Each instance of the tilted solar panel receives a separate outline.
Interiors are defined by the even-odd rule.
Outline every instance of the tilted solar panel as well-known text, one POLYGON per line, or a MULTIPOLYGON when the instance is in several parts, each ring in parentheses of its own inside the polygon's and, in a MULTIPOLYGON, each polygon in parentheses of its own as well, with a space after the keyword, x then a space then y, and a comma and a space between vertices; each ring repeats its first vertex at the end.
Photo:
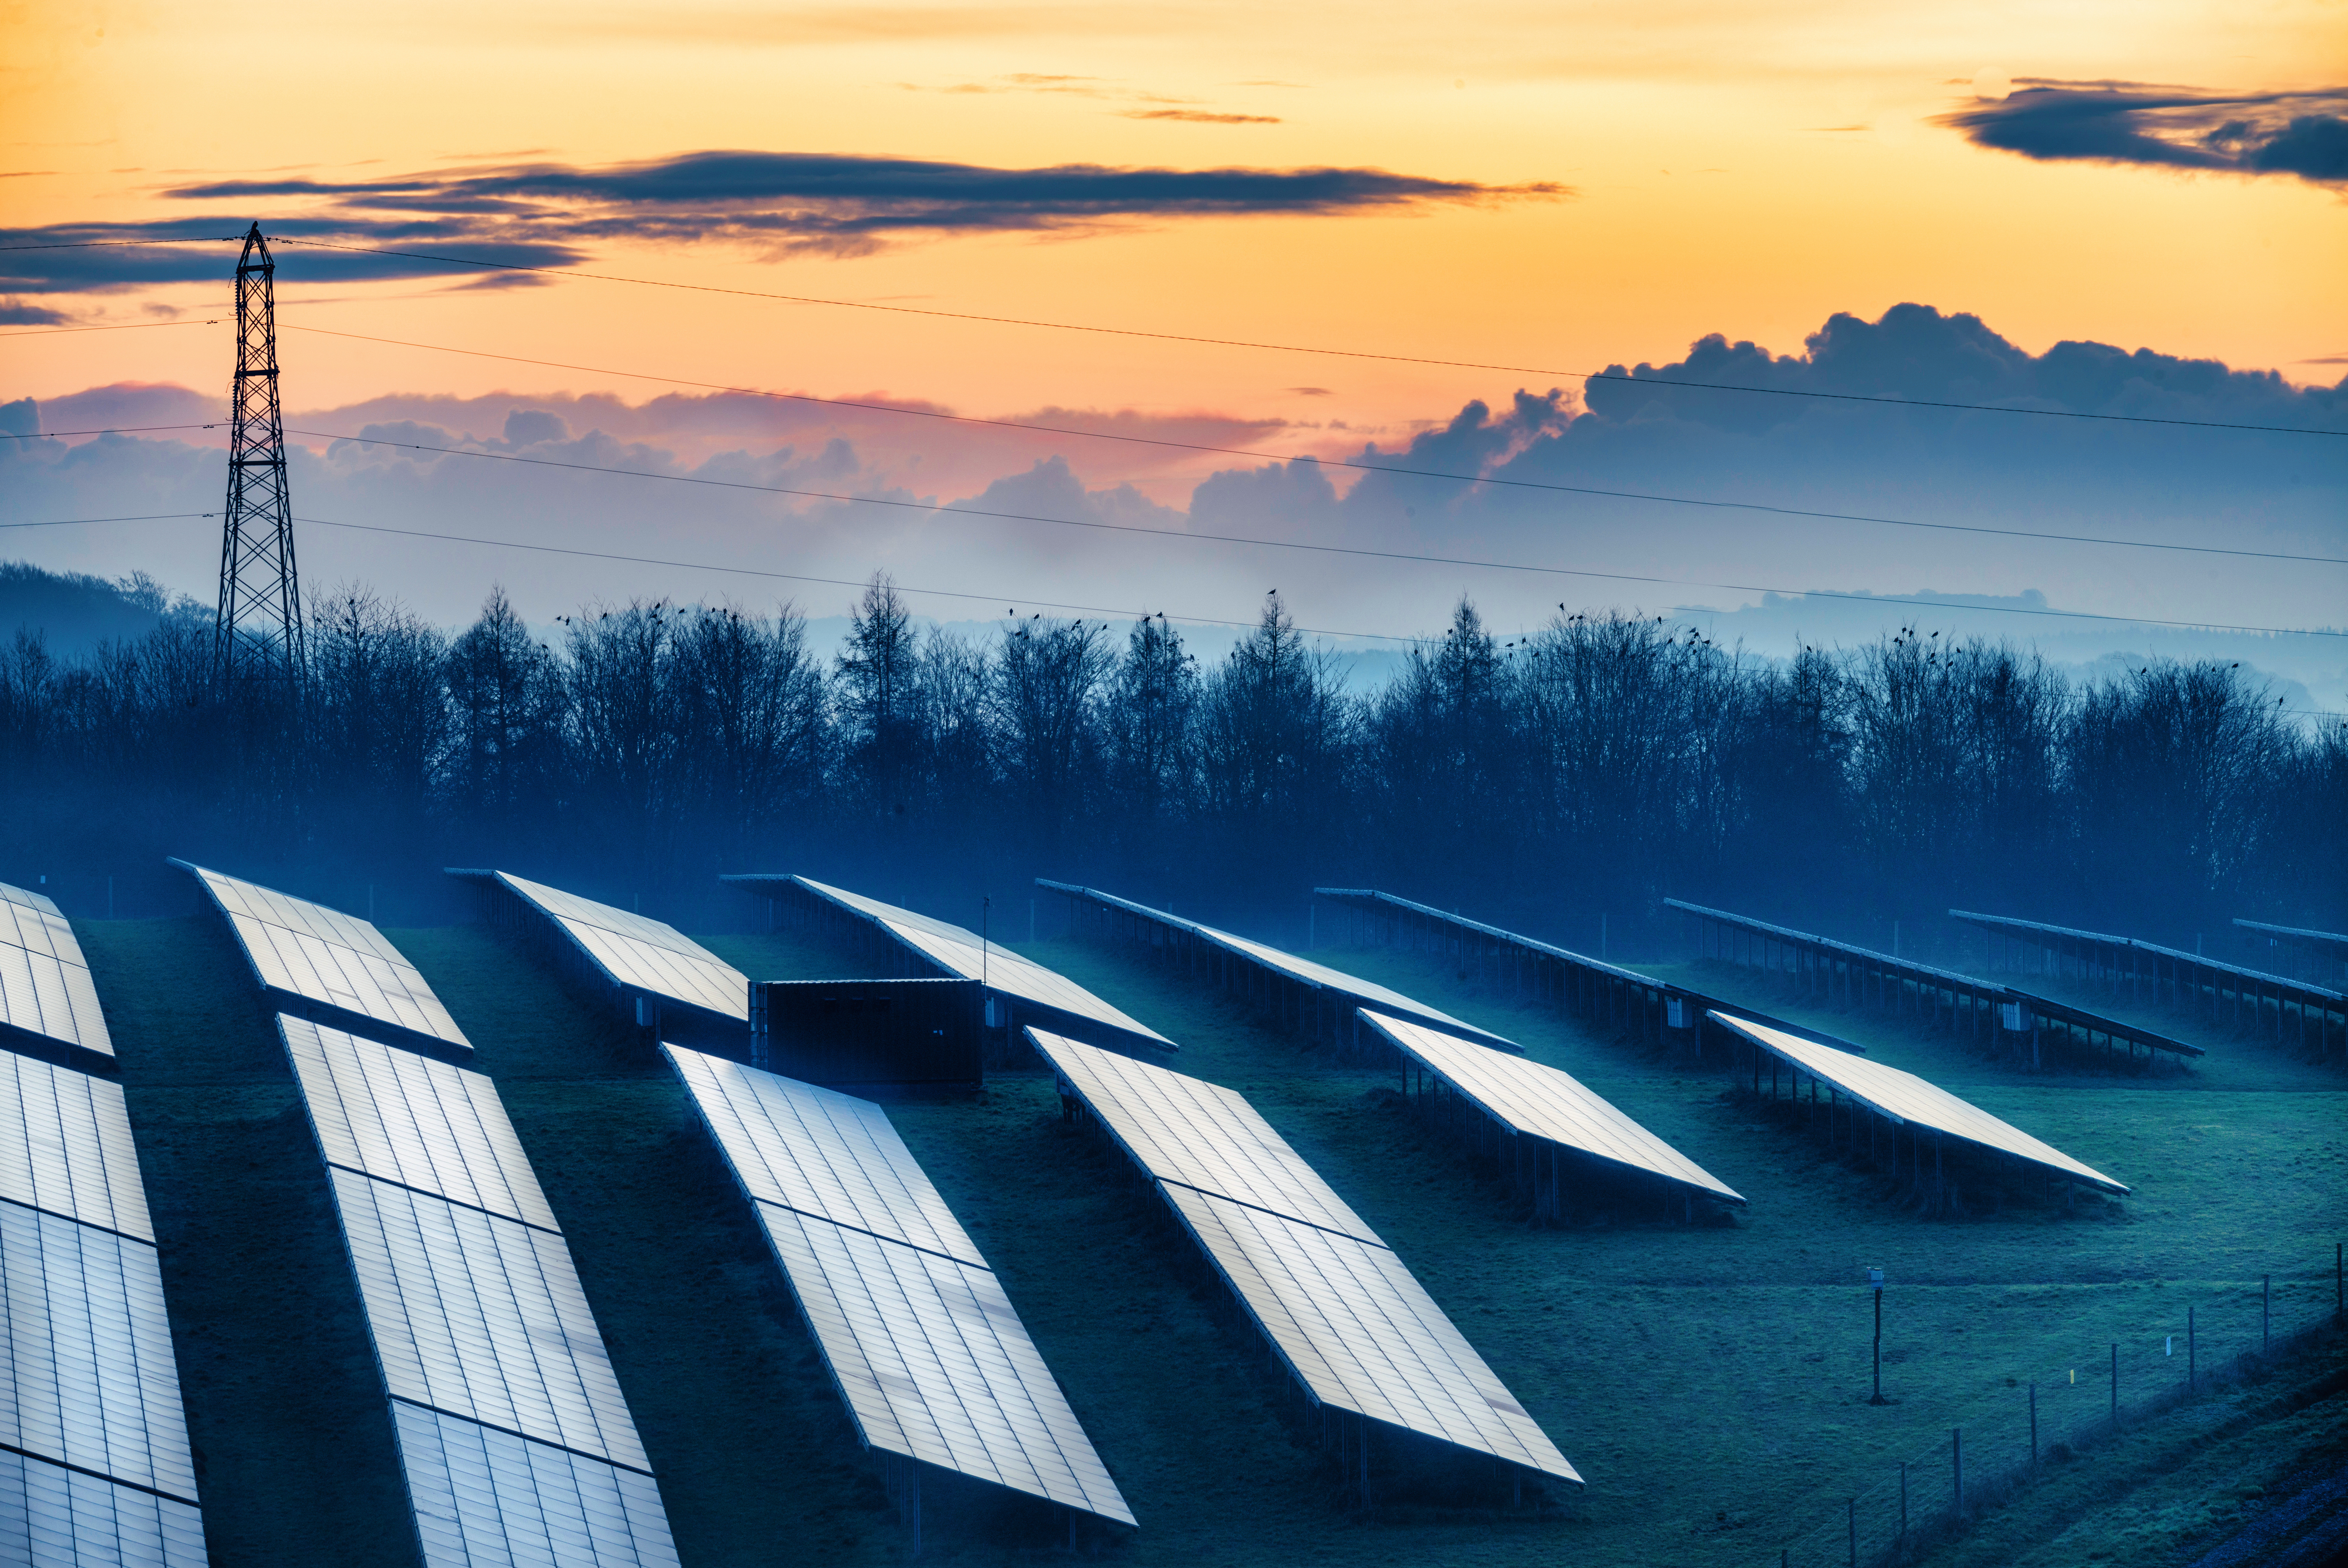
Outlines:
POLYGON ((1169 1183, 1161 1186, 1191 1233, 1318 1401, 1580 1484, 1582 1479, 1390 1249, 1169 1183))
POLYGON ((1715 1009, 1710 1016, 1753 1043, 1892 1121, 1922 1127, 1999 1151, 2123 1195, 2131 1189, 1921 1078, 1867 1058, 1854 1057, 1715 1009))
POLYGON ((1240 1094, 1158 1066, 1031 1028, 1029 1035, 1038 1049, 1142 1170, 1160 1180, 1181 1184, 1381 1245, 1371 1230, 1240 1094))
POLYGON ((743 1189, 749 1197, 983 1267, 984 1260, 905 1146, 881 1109, 874 1103, 705 1054, 666 1044, 663 1046, 743 1189))
POLYGON ((1719 1199, 1743 1204, 1740 1195, 1567 1073, 1520 1056, 1496 1051, 1431 1028, 1361 1009, 1361 1017, 1396 1047, 1491 1116, 1518 1131, 1572 1148, 1610 1162, 1681 1183, 1719 1199))
POLYGON ((171 861, 194 874, 226 916, 264 989, 469 1050, 469 1043, 418 972, 370 923, 187 862, 171 861))
POLYGON ((639 1470, 650 1469, 562 1238, 541 1230, 335 1168, 329 1173, 381 1367, 391 1396, 639 1470))
POLYGON ((0 1202, 0 1444, 194 1502, 197 1493, 155 1248, 108 1232, 7 1202, 0 1202))
POLYGON ((0 1051, 0 1197, 150 1243, 153 1234, 121 1088, 116 1082, 0 1051))
POLYGON ((1511 1050, 1519 1048, 1513 1041, 1458 1019, 1376 983, 1260 943, 1096 890, 1038 879, 1037 885, 1084 897, 1191 934, 1303 984, 1365 1004, 1389 1014, 1424 1021, 1454 1033, 1511 1050))
POLYGON ((282 1014, 277 1020, 322 1150, 327 1162, 551 1231, 560 1229, 489 1078, 481 1074, 282 1014))
POLYGON ((991 1271, 766 1203, 754 1204, 865 1441, 871 1446, 1129 1524, 1133 1517, 991 1271))
POLYGON ((487 1564, 543 1565, 547 1568, 674 1568, 678 1561, 657 1489, 651 1476, 396 1399, 392 1404, 396 1435, 427 1568, 480 1568, 487 1564))
POLYGON ((802 877, 791 879, 810 891, 878 923, 898 940, 959 978, 983 980, 990 989, 1087 1020, 1171 1048, 1174 1043, 1056 972, 951 923, 802 877))
POLYGON ((110 1039, 87 962, 68 924, 47 897, 33 892, 0 883, 0 1026, 111 1057, 110 1039))
POLYGON ((190 1504, 19 1454, 0 1450, 0 1562, 20 1568, 206 1568, 209 1561, 199 1511, 190 1504))
POLYGON ((664 923, 500 872, 493 873, 506 887, 547 915, 607 974, 620 985, 745 1021, 748 1018, 747 977, 693 941, 664 923))

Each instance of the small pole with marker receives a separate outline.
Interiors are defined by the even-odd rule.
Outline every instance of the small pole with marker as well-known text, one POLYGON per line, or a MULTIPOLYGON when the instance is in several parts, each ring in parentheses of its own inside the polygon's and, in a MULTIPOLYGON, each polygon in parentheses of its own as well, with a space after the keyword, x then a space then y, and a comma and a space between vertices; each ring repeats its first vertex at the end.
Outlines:
POLYGON ((1874 1303, 1873 1391, 1870 1405, 1881 1406, 1887 1403, 1881 1393, 1880 1381, 1882 1302, 1884 1284, 1884 1270, 1880 1266, 1869 1268, 1868 1274, 1874 1303))

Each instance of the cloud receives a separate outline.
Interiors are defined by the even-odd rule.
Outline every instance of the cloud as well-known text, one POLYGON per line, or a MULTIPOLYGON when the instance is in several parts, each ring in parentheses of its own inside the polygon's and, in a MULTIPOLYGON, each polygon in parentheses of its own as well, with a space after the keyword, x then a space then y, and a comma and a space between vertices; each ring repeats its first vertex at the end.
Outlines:
POLYGON ((2281 174, 2327 186, 2348 183, 2348 89, 2235 96, 2125 82, 2055 82, 2029 78, 2008 98, 1939 117, 1937 122, 1961 130, 1975 144, 2044 160, 2085 160, 2261 176, 2281 174))
POLYGON ((1282 124, 1280 117, 1177 109, 1118 111, 1122 118, 1148 120, 1169 120, 1226 125, 1249 124, 1282 124))
MULTIPOLYGON (((0 232, 0 286, 31 292, 91 291, 220 279, 228 243, 257 211, 296 211, 267 222, 271 235, 416 252, 460 249, 468 257, 510 265, 561 269, 583 260, 587 245, 621 238, 751 244, 772 251, 854 256, 911 239, 995 232, 1063 232, 1142 222, 1264 215, 1327 216, 1570 196, 1570 190, 1548 182, 1501 186, 1402 174, 1374 168, 1116 168, 1084 163, 1021 170, 851 154, 706 151, 604 167, 541 163, 350 181, 302 178, 217 180, 167 188, 176 201, 231 205, 231 213, 146 224, 71 223, 0 232)), ((478 273, 420 255, 355 254, 323 249, 301 253, 299 277, 343 282, 478 273)))
POLYGON ((42 306, 30 304, 15 298, 0 299, 0 325, 25 326, 62 325, 70 319, 62 313, 42 306))

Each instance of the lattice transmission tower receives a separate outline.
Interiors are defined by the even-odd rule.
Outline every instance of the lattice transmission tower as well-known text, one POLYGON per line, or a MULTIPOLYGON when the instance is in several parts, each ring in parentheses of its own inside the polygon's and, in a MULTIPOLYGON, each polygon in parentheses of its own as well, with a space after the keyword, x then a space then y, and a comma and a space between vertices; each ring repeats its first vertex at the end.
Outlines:
POLYGON ((281 410, 273 311, 273 262, 257 222, 245 237, 236 276, 238 363, 232 395, 232 438, 216 628, 215 675, 223 694, 273 686, 290 695, 298 689, 305 658, 281 410))

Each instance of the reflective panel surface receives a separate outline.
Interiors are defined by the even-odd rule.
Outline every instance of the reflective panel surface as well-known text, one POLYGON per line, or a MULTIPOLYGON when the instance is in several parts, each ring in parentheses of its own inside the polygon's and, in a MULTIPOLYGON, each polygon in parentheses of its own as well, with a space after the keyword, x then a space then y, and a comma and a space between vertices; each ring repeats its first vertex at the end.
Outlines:
POLYGON ((417 970, 368 922, 215 872, 174 861, 193 872, 226 915, 264 988, 340 1009, 469 1049, 470 1045, 417 970))
POLYGON ((0 1444, 194 1501, 197 1492, 154 1247, 13 1203, 0 1202, 0 1444))
POLYGON ((86 961, 68 924, 47 897, 31 891, 0 884, 0 1024, 111 1057, 110 1040, 86 961))
POLYGON ((2125 1194, 2131 1189, 1916 1075, 1816 1044, 1716 1009, 1710 1016, 1755 1044, 1889 1119, 1979 1144, 2076 1178, 2110 1191, 2125 1194))
POLYGON ((747 977, 666 924, 500 872, 495 875, 505 886, 546 914, 606 973, 621 985, 745 1021, 748 1018, 747 977))
POLYGON ((1363 1009, 1360 1016, 1384 1037, 1481 1109, 1516 1130, 1581 1150, 1606 1161, 1683 1183, 1721 1199, 1744 1203, 1742 1197, 1564 1071, 1519 1056, 1496 1051, 1425 1026, 1363 1009))
POLYGON ((651 1477, 395 1399, 391 1413, 427 1568, 479 1568, 487 1563, 528 1568, 673 1568, 678 1562, 658 1491, 651 1477))
POLYGON ((0 1563, 21 1568, 208 1568, 201 1516, 195 1507, 14 1453, 0 1451, 0 1563))
POLYGON ((1507 1038, 1468 1024, 1377 984, 1279 949, 1098 891, 1038 880, 1038 885, 1081 895, 1191 934, 1210 944, 1220 946, 1312 987, 1325 990, 1391 1015, 1414 1018, 1467 1037, 1487 1041, 1512 1050, 1519 1048, 1507 1038))
POLYGON ((1168 1182, 1161 1187, 1213 1263, 1319 1401, 1577 1483, 1582 1479, 1390 1250, 1168 1182))
POLYGON ((760 1202, 755 1206, 860 1431, 870 1445, 1130 1524, 1134 1519, 991 1271, 760 1202))
POLYGON ((560 1230, 493 1087, 487 1076, 283 1014, 277 1021, 327 1162, 552 1231, 560 1230))
POLYGON ((957 976, 982 981, 992 990, 1102 1024, 1108 1027, 1170 1047, 1174 1043, 1059 974, 993 943, 983 943, 979 934, 953 924, 801 877, 791 879, 808 890, 880 924, 895 938, 957 976))
POLYGON ((151 1243, 153 1235, 120 1086, 115 1082, 0 1051, 0 1197, 151 1243))
POLYGON ((399 1398, 644 1470, 649 1466, 561 1236, 335 1168, 329 1172, 388 1392, 399 1398))
POLYGON ((739 1183, 749 1197, 983 1267, 983 1258, 876 1103, 672 1045, 663 1048, 683 1079, 739 1183))
POLYGON ((1237 1092, 1154 1065, 1030 1028, 1027 1034, 1036 1047, 1141 1170, 1159 1180, 1179 1183, 1377 1244, 1380 1239, 1237 1092))

